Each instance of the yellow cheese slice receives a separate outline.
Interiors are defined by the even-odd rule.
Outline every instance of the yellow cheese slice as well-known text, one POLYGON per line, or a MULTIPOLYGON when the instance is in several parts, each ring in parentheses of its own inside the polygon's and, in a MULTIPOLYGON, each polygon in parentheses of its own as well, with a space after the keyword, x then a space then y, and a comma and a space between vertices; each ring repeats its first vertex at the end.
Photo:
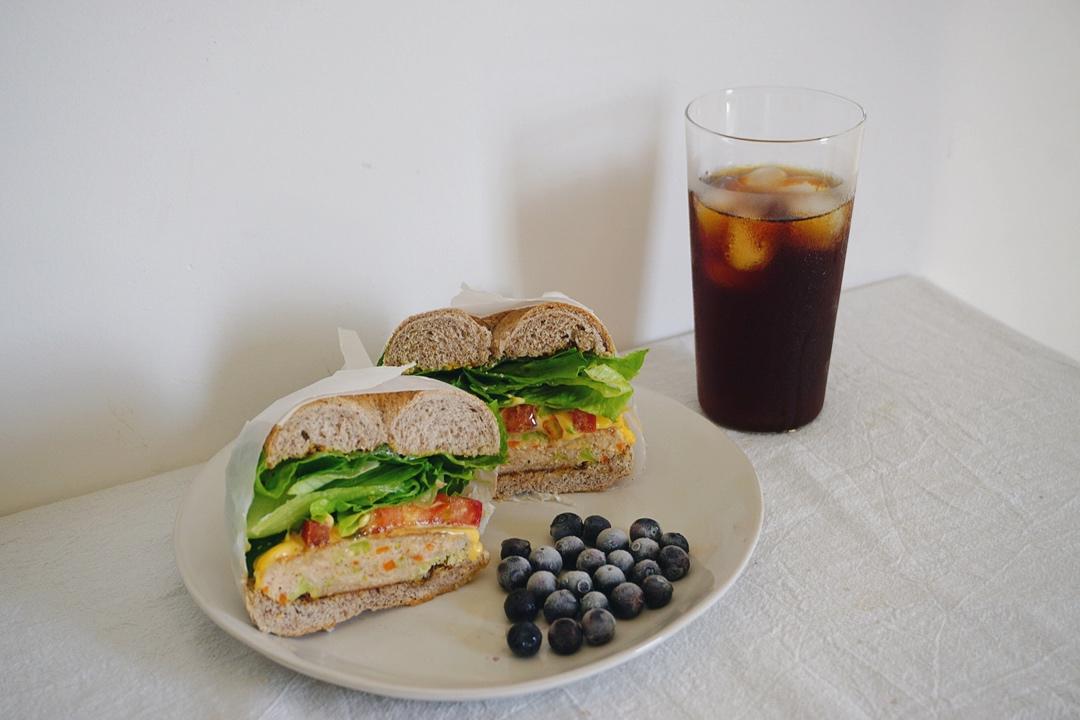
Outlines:
POLYGON ((301 538, 295 534, 289 532, 281 542, 273 546, 257 558, 254 563, 254 580, 256 588, 262 588, 262 575, 270 565, 300 554, 304 551, 305 545, 301 538))

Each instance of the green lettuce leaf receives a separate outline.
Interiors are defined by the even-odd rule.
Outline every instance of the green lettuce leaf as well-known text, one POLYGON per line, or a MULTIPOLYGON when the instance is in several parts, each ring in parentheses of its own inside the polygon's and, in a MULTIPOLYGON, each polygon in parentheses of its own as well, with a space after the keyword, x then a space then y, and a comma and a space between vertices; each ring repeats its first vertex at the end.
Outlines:
POLYGON ((422 457, 400 456, 384 446, 374 451, 347 453, 323 452, 304 458, 287 460, 269 470, 260 462, 255 485, 254 498, 247 516, 248 536, 252 540, 276 535, 293 528, 307 518, 320 521, 333 516, 342 534, 347 535, 358 527, 363 514, 375 509, 434 497, 435 493, 459 494, 472 479, 476 470, 492 468, 505 461, 505 437, 498 455, 463 458, 440 454, 422 457))
POLYGON ((356 477, 372 468, 371 459, 366 452, 352 455, 330 452, 319 452, 303 458, 283 462, 271 469, 266 469, 261 458, 255 481, 255 493, 279 499, 286 492, 292 495, 299 495, 316 489, 336 480, 356 477))
POLYGON ((614 420, 625 410, 634 392, 630 382, 641 369, 647 350, 638 350, 621 357, 605 357, 572 349, 542 358, 506 361, 487 367, 420 373, 449 383, 476 395, 497 408, 512 404, 516 398, 554 410, 578 409, 614 420))

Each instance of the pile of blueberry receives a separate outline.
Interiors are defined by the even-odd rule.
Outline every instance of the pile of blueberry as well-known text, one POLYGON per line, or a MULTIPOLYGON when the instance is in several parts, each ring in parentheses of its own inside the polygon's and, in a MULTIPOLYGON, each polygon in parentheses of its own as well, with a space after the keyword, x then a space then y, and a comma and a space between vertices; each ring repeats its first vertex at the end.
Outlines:
POLYGON ((594 514, 584 519, 570 512, 556 515, 549 529, 555 544, 533 548, 528 540, 513 538, 503 540, 497 581, 508 594, 503 606, 507 618, 514 623, 507 633, 507 643, 514 654, 524 658, 537 654, 543 641, 541 631, 533 621, 541 611, 549 624, 548 643, 557 654, 573 654, 584 644, 601 645, 613 639, 616 619, 633 619, 645 608, 661 608, 669 603, 674 592, 671 583, 684 577, 690 570, 689 544, 681 533, 663 532, 656 521, 647 517, 636 520, 627 532, 613 527, 606 518, 594 514))

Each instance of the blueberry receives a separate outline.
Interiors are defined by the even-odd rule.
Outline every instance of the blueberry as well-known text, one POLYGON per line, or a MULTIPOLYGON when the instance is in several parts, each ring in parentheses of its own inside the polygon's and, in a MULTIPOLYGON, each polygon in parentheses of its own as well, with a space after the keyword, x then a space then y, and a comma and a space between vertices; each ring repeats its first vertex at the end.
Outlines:
POLYGON ((548 643, 554 652, 561 655, 567 655, 575 653, 582 645, 583 636, 581 628, 575 620, 568 618, 561 618, 552 623, 548 631, 548 643))
POLYGON ((519 588, 508 593, 504 602, 504 611, 508 619, 513 622, 526 621, 532 621, 536 616, 539 610, 536 598, 527 589, 519 588))
POLYGON ((611 612, 605 609, 591 609, 583 615, 581 621, 581 628, 586 642, 590 645, 602 645, 612 640, 615 632, 615 619, 611 612))
POLYGON ((595 545, 597 536, 601 531, 611 527, 611 523, 606 518, 596 515, 592 515, 585 518, 583 525, 583 532, 582 536, 585 542, 590 545, 595 545))
POLYGON ((631 619, 640 614, 644 605, 644 595, 641 587, 633 583, 625 582, 615 587, 609 597, 612 612, 617 617, 623 619, 631 619))
POLYGON ((554 574, 548 571, 539 571, 532 574, 527 581, 526 588, 534 597, 538 603, 542 603, 547 597, 557 589, 556 578, 554 574))
POLYGON ((562 589, 554 592, 548 596, 543 605, 543 613, 546 620, 550 623, 559 618, 573 618, 577 616, 579 608, 579 603, 577 597, 569 590, 562 589))
POLYGON ((577 570, 563 572, 558 578, 558 588, 571 591, 578 598, 580 598, 593 589, 593 583, 588 573, 577 570))
POLYGON ((609 593, 618 585, 626 581, 626 578, 622 570, 611 564, 602 566, 595 571, 593 575, 594 584, 598 590, 605 594, 609 593))
POLYGON ((606 555, 601 550, 593 548, 587 548, 581 552, 577 559, 576 566, 577 569, 591 574, 599 567, 607 563, 606 555))
POLYGON ((598 534, 595 542, 596 548, 606 553, 619 549, 627 549, 629 546, 629 539, 625 531, 617 528, 607 528, 598 534))
POLYGON ((630 547, 630 551, 635 561, 647 559, 656 560, 659 554, 660 548, 659 544, 654 540, 643 537, 632 541, 630 547))
POLYGON ((628 578, 630 582, 640 585, 648 575, 661 574, 661 569, 658 563, 653 560, 646 559, 640 561, 635 564, 630 573, 628 578))
POLYGON ((513 556, 519 556, 524 558, 528 558, 531 550, 531 543, 527 540, 516 538, 509 538, 502 541, 501 548, 501 560, 513 556))
POLYGON ((580 601, 580 608, 583 613, 593 609, 609 609, 610 605, 607 596, 600 591, 594 590, 583 596, 580 601))
POLYGON ((664 577, 671 581, 676 581, 684 577, 690 571, 690 558, 687 552, 677 545, 668 545, 661 548, 659 555, 659 563, 664 577))
POLYGON ((632 541, 641 538, 647 538, 658 542, 662 534, 661 528, 659 524, 656 520, 649 518, 640 518, 630 525, 629 535, 632 541))
POLYGON ((673 588, 670 582, 662 575, 651 575, 646 577, 642 585, 645 605, 653 610, 667 605, 671 600, 673 593, 673 588))
POLYGON ((535 571, 547 571, 557 575, 562 569, 563 564, 562 557, 554 547, 548 546, 542 546, 533 550, 529 557, 530 562, 535 571))
POLYGON ((584 542, 578 536, 566 536, 556 541, 555 548, 562 557, 564 567, 569 568, 575 567, 576 562, 582 551, 586 549, 584 542))
POLYGON ((497 571, 499 584, 504 590, 509 591, 519 588, 525 587, 532 569, 528 560, 519 556, 511 556, 500 561, 497 571))
POLYGON ((507 633, 507 643, 513 653, 520 657, 531 657, 537 653, 542 643, 542 635, 538 627, 533 622, 519 622, 512 625, 507 633))
POLYGON ((624 575, 628 575, 636 561, 630 552, 620 549, 607 554, 607 563, 615 566, 622 570, 624 575))
POLYGON ((583 522, 580 516, 574 513, 567 512, 557 515, 553 520, 550 526, 550 536, 556 540, 569 536, 580 536, 583 528, 583 522))
POLYGON ((670 545, 678 546, 688 553, 690 551, 687 539, 680 533, 673 532, 666 532, 661 535, 659 542, 661 548, 670 545))

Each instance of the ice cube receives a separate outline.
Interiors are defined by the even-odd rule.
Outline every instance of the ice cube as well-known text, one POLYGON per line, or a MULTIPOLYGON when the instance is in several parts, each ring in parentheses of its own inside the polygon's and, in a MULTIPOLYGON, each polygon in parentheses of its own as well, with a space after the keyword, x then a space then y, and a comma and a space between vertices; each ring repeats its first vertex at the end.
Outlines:
POLYGON ((703 199, 705 205, 731 216, 749 218, 755 218, 768 217, 768 212, 773 200, 773 194, 747 191, 738 191, 720 188, 710 188, 703 199))
POLYGON ((756 168, 741 178, 741 184, 746 188, 757 191, 765 191, 774 190, 780 186, 787 177, 787 173, 781 168, 773 166, 762 166, 756 168))
POLYGON ((740 271, 755 271, 764 269, 772 259, 775 252, 775 236, 778 224, 760 220, 748 220, 740 218, 733 218, 728 225, 728 241, 726 258, 731 267, 740 271))
POLYGON ((731 214, 741 218, 766 218, 771 217, 770 211, 774 203, 775 194, 770 193, 744 192, 735 194, 734 207, 731 214))
POLYGON ((789 194, 809 194, 818 192, 828 187, 802 178, 792 178, 783 183, 778 189, 778 192, 789 194))
POLYGON ((703 204, 716 211, 728 214, 737 214, 734 211, 737 206, 739 193, 734 192, 725 188, 702 184, 694 190, 703 204))
POLYGON ((836 193, 829 191, 815 191, 806 193, 793 193, 784 197, 785 208, 783 214, 789 218, 810 218, 827 214, 834 210, 841 204, 842 200, 836 193))
POLYGON ((851 208, 851 203, 847 203, 829 212, 789 223, 790 227, 788 238, 793 245, 816 251, 825 251, 832 250, 847 237, 849 227, 851 208))
POLYGON ((727 226, 729 217, 711 208, 705 204, 694 193, 692 202, 699 243, 706 249, 710 247, 721 248, 727 236, 727 226))

